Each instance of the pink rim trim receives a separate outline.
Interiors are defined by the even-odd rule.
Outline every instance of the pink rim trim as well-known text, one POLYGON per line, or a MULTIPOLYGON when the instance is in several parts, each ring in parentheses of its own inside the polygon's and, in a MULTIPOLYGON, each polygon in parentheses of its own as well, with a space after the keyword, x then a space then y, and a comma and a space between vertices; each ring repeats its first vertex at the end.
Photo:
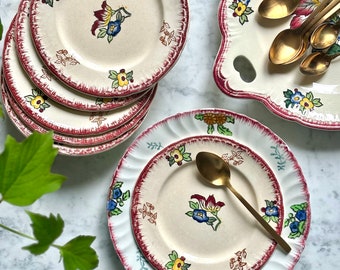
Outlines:
MULTIPOLYGON (((70 156, 85 156, 92 155, 107 151, 117 146, 122 143, 135 133, 142 123, 144 119, 141 119, 135 126, 125 133, 111 141, 105 143, 97 145, 85 147, 75 147, 64 145, 55 142, 55 147, 59 149, 59 154, 70 156)), ((11 107, 9 103, 6 95, 4 89, 2 92, 2 98, 4 102, 4 106, 6 110, 9 117, 13 123, 24 136, 28 136, 32 134, 32 130, 29 129, 19 118, 11 107)))
MULTIPOLYGON (((99 145, 113 140, 119 137, 123 134, 127 132, 141 122, 145 117, 148 112, 148 108, 146 105, 138 115, 125 125, 121 127, 96 136, 84 137, 80 137, 68 136, 54 132, 53 137, 56 143, 59 143, 76 147, 99 145)), ((23 124, 31 130, 35 130, 43 133, 48 131, 48 130, 40 126, 26 115, 16 103, 11 96, 8 90, 6 90, 6 83, 3 79, 3 87, 4 95, 6 95, 7 101, 11 108, 23 124)))

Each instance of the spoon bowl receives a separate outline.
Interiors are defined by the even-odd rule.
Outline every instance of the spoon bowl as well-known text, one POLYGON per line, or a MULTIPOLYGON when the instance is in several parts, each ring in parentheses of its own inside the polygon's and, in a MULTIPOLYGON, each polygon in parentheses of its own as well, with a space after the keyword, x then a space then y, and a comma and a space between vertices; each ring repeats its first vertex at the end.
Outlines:
POLYGON ((289 28, 282 31, 277 35, 273 41, 269 50, 269 60, 274 64, 288 64, 292 63, 301 58, 309 46, 309 36, 316 27, 330 16, 334 12, 339 8, 339 0, 323 0, 308 17, 298 28, 293 29, 289 28))
POLYGON ((279 19, 284 18, 290 15, 295 11, 298 6, 300 2, 300 0, 289 0, 291 1, 283 0, 263 0, 259 6, 258 9, 258 13, 263 17, 269 19, 279 19))
POLYGON ((300 27, 295 29, 286 29, 282 31, 277 35, 273 41, 269 51, 269 57, 270 61, 274 64, 288 64, 295 60, 299 55, 303 49, 303 48, 307 47, 307 40, 304 36, 304 32, 300 31, 300 27))
POLYGON ((270 233, 273 238, 287 253, 290 252, 291 248, 285 240, 271 227, 251 205, 247 202, 241 194, 237 192, 231 184, 230 179, 231 175, 229 166, 222 158, 215 154, 208 152, 199 152, 196 156, 196 163, 198 170, 203 177, 206 182, 214 186, 219 187, 224 187, 229 189, 240 201, 249 211, 264 228, 270 233))
POLYGON ((315 48, 315 49, 319 49, 322 50, 327 48, 334 44, 337 41, 339 33, 340 27, 340 22, 339 20, 336 24, 326 23, 324 23, 320 25, 315 29, 311 35, 310 40, 311 46, 315 48))
POLYGON ((327 70, 330 65, 331 61, 335 58, 340 55, 340 53, 329 55, 323 52, 314 52, 309 55, 301 62, 300 66, 300 70, 303 74, 308 75, 315 75, 313 76, 324 74, 327 70))
POLYGON ((219 157, 214 154, 206 152, 199 152, 196 157, 196 161, 197 167, 200 173, 208 183, 214 186, 221 187, 225 187, 230 185, 230 180, 231 174, 229 166, 223 159, 219 157))

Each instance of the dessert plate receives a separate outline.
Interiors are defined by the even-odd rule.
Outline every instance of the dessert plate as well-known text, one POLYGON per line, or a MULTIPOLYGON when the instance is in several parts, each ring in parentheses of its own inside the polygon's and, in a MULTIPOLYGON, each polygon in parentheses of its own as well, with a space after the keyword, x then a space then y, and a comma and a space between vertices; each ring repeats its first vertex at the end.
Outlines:
POLYGON ((111 110, 128 105, 140 98, 143 95, 147 93, 151 95, 151 91, 146 91, 123 98, 104 98, 87 95, 73 89, 60 81, 47 69, 36 51, 31 35, 29 19, 29 10, 30 0, 22 0, 20 3, 16 21, 16 29, 15 33, 16 47, 18 52, 18 56, 23 67, 34 84, 46 94, 46 96, 63 105, 71 108, 86 111, 104 111, 111 110))
POLYGON ((188 5, 186 0, 156 0, 136 1, 130 0, 124 1, 124 5, 111 0, 105 1, 87 1, 85 6, 81 0, 51 2, 49 1, 31 0, 30 20, 33 39, 38 52, 44 63, 57 77, 68 85, 82 92, 100 97, 121 97, 141 92, 150 87, 165 75, 176 62, 184 46, 188 25, 188 5))
POLYGON ((279 184, 269 166, 256 154, 247 147, 227 138, 212 136, 198 136, 183 139, 164 148, 151 159, 142 171, 136 183, 132 198, 131 217, 134 234, 139 247, 150 264, 157 269, 167 269, 173 265, 182 264, 190 269, 217 269, 224 270, 234 263, 235 253, 240 252, 243 263, 250 269, 258 269, 269 259, 274 250, 276 245, 253 217, 231 192, 222 189, 218 189, 209 185, 203 180, 196 167, 195 158, 200 151, 212 152, 220 156, 230 165, 232 185, 260 212, 267 202, 275 202, 275 214, 276 220, 272 224, 280 235, 283 222, 283 207, 279 184))
MULTIPOLYGON (((137 124, 126 132, 115 138, 107 142, 100 144, 85 146, 73 146, 69 145, 61 144, 55 141, 54 146, 58 149, 58 153, 63 155, 74 156, 85 156, 97 154, 102 152, 107 151, 117 146, 121 143, 128 139, 131 135, 135 133, 142 123, 144 119, 141 119, 137 124)), ((25 125, 12 108, 8 98, 9 94, 2 88, 2 98, 4 106, 6 110, 7 114, 13 123, 23 135, 27 137, 28 136, 35 132, 25 125)), ((54 140, 57 136, 54 132, 54 140)))
MULTIPOLYGON (((89 136, 69 136, 55 132, 53 134, 53 138, 55 142, 60 144, 67 145, 75 147, 80 147, 98 145, 111 141, 121 136, 126 132, 133 128, 137 125, 140 125, 148 112, 147 108, 144 109, 135 117, 130 121, 123 126, 116 129, 111 130, 102 134, 89 136)), ((48 131, 47 129, 39 125, 25 114, 20 107, 11 96, 10 92, 7 88, 5 80, 3 80, 2 85, 3 90, 7 100, 7 102, 16 115, 24 125, 33 131, 34 130, 43 133, 48 131)))
POLYGON ((35 86, 26 75, 22 68, 15 49, 14 32, 13 21, 6 36, 3 55, 3 68, 5 80, 14 100, 21 105, 22 110, 32 119, 42 126, 62 134, 77 136, 97 135, 122 126, 132 120, 144 107, 148 108, 150 105, 155 93, 155 89, 153 89, 151 95, 145 95, 140 99, 129 105, 109 111, 91 112, 78 111, 61 105, 47 98, 40 89, 35 86))
MULTIPOLYGON (((307 127, 330 130, 340 130, 340 109, 338 105, 340 101, 340 78, 338 72, 340 58, 334 59, 331 64, 328 71, 323 75, 317 76, 305 76, 299 70, 299 61, 292 64, 275 66, 269 62, 268 53, 272 42, 277 34, 284 29, 297 27, 314 10, 316 1, 302 1, 296 11, 289 20, 280 20, 276 21, 263 19, 256 12, 261 1, 221 0, 218 15, 220 29, 222 34, 222 40, 214 66, 214 78, 221 91, 231 96, 239 98, 249 98, 258 100, 276 114, 286 119, 295 121, 307 127)), ((333 54, 340 51, 340 42, 338 41, 328 53, 333 54)))
MULTIPOLYGON (((275 134, 268 128, 257 121, 240 114, 221 109, 201 109, 173 115, 155 124, 140 134, 126 151, 115 170, 109 190, 107 203, 108 225, 113 244, 120 258, 125 269, 153 269, 151 265, 142 254, 135 239, 131 224, 132 219, 130 209, 132 204, 131 196, 141 172, 152 158, 165 148, 174 143, 189 137, 205 136, 220 137, 224 140, 229 139, 248 148, 263 160, 272 171, 279 184, 283 200, 281 210, 278 206, 276 201, 267 200, 258 204, 264 217, 270 224, 283 222, 281 236, 292 246, 292 251, 287 254, 277 247, 262 268, 270 270, 293 269, 303 250, 309 231, 311 214, 310 209, 309 194, 305 178, 297 161, 287 145, 275 134), (281 214, 276 215, 278 209, 281 214)), ((247 263, 247 254, 240 250, 235 250, 235 257, 232 261, 234 269, 247 263)), ((168 262, 169 270, 171 264, 182 257, 182 254, 169 252, 168 262)), ((187 155, 173 155, 173 160, 179 162, 187 155)), ((212 189, 211 194, 220 192, 221 196, 225 196, 229 193, 212 189)), ((232 157, 236 162, 240 160, 236 152, 232 157)), ((148 205, 147 212, 154 211, 148 205)), ((183 219, 188 219, 187 215, 183 214, 183 219)), ((215 201, 223 200, 218 196, 215 201)), ((188 259, 185 263, 190 263, 188 259)))

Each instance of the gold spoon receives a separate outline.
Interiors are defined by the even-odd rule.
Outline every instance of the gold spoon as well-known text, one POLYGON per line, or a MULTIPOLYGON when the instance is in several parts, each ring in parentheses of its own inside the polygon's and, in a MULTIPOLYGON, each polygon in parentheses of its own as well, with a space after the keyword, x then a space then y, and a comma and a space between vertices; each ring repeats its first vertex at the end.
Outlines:
POLYGON ((258 11, 261 16, 265 18, 272 19, 279 19, 284 18, 290 15, 295 11, 298 6, 300 2, 300 0, 263 0, 259 6, 258 11))
POLYGON ((207 152, 199 152, 196 156, 196 164, 199 171, 205 180, 209 183, 215 186, 220 187, 225 187, 229 189, 241 202, 250 212, 256 219, 271 235, 278 244, 288 253, 291 251, 291 248, 285 240, 271 227, 251 205, 245 200, 243 196, 236 191, 233 187, 230 182, 230 169, 228 164, 221 158, 215 154, 207 152))
POLYGON ((289 64, 299 59, 305 52, 309 45, 309 34, 314 30, 317 25, 316 24, 321 22, 326 19, 340 7, 339 0, 324 0, 308 17, 301 25, 301 26, 295 29, 286 29, 280 32, 273 41, 269 51, 269 57, 270 61, 274 64, 289 64))
POLYGON ((320 49, 320 50, 328 48, 336 42, 339 34, 340 26, 340 22, 339 20, 336 24, 328 23, 324 23, 320 25, 315 29, 311 35, 310 40, 311 46, 315 48, 316 49, 320 49))
POLYGON ((329 66, 331 61, 335 58, 340 55, 340 53, 329 55, 323 52, 314 52, 309 55, 301 62, 300 66, 300 70, 303 74, 308 75, 320 75, 326 72, 329 66))

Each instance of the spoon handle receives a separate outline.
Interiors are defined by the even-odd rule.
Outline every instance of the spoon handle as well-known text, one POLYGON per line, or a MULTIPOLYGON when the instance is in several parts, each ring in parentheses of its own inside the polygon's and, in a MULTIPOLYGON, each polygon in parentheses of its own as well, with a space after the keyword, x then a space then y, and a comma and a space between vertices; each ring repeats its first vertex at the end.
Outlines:
POLYGON ((232 185, 227 185, 227 187, 241 202, 250 212, 256 219, 271 235, 278 244, 288 253, 291 251, 291 248, 287 242, 270 226, 252 206, 248 203, 244 197, 235 190, 232 185))
POLYGON ((302 33, 306 33, 310 28, 311 27, 317 23, 320 16, 327 6, 331 4, 332 2, 332 1, 336 2, 335 0, 323 0, 313 11, 303 22, 300 26, 298 30, 302 33))
POLYGON ((324 21, 340 8, 339 7, 340 0, 330 0, 332 1, 327 0, 323 0, 315 10, 308 17, 304 22, 301 30, 304 34, 308 35, 312 33, 318 25, 324 21))

